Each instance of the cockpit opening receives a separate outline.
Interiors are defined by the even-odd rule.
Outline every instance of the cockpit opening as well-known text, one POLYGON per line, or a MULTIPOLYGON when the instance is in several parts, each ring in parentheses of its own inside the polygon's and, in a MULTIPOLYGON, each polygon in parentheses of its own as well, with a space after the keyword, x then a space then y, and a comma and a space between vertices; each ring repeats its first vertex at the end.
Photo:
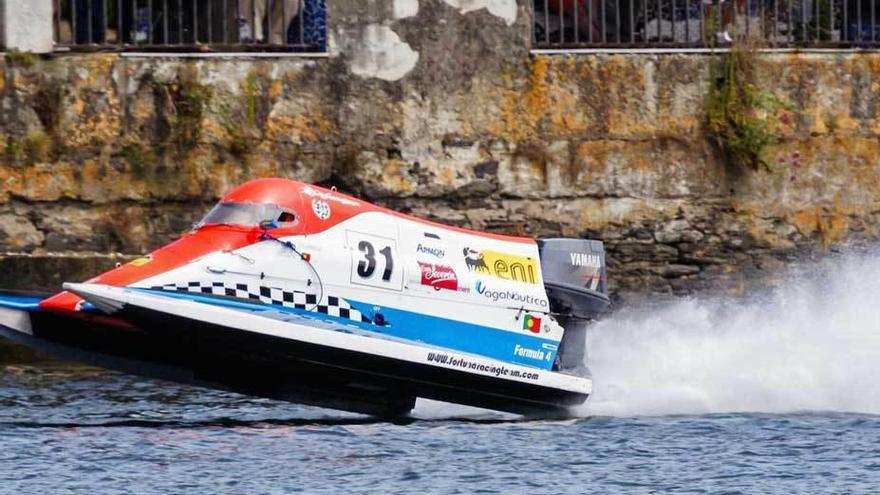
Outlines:
POLYGON ((275 204, 242 202, 222 202, 213 207, 204 218, 194 226, 198 228, 213 224, 251 226, 257 226, 264 222, 271 222, 280 227, 289 227, 295 225, 298 221, 298 215, 293 211, 275 204))

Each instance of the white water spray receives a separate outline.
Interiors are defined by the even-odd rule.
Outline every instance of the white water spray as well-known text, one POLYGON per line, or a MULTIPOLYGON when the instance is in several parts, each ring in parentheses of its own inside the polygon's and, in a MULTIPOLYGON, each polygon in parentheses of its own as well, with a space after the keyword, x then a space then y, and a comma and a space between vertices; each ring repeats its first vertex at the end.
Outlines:
POLYGON ((880 256, 851 255, 819 263, 804 273, 790 278, 786 283, 747 302, 720 298, 688 298, 649 308, 629 308, 592 327, 588 342, 588 361, 594 380, 594 394, 580 411, 585 415, 634 415, 695 414, 725 412, 768 412, 821 411, 880 413, 880 256))

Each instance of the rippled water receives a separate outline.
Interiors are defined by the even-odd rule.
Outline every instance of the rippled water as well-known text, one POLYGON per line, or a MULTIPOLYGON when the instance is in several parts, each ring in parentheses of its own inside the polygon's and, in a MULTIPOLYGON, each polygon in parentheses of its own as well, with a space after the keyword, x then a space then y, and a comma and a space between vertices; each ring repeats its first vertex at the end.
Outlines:
POLYGON ((0 400, 0 492, 5 493, 387 493, 717 493, 870 493, 880 484, 880 417, 855 414, 724 414, 654 417, 597 417, 565 421, 522 421, 515 417, 434 403, 420 403, 414 419, 396 423, 374 422, 370 418, 101 373, 71 374, 20 368, 3 374, 0 400))
POLYGON ((520 417, 432 402, 419 402, 412 418, 389 424, 365 417, 81 369, 8 366, 0 375, 0 493, 547 493, 876 493, 880 480, 880 257, 863 255, 830 260, 805 268, 779 288, 746 301, 711 298, 677 300, 649 307, 630 307, 596 326, 590 337, 590 362, 597 390, 576 420, 527 422, 520 417))

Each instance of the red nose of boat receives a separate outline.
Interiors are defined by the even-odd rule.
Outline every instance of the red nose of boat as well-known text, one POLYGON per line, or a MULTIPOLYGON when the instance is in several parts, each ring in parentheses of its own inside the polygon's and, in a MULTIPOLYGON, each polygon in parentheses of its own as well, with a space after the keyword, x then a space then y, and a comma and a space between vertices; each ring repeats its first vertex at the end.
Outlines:
MULTIPOLYGON (((219 225, 208 225, 185 235, 178 240, 159 249, 144 257, 139 258, 95 277, 87 282, 115 286, 126 286, 184 265, 213 252, 224 250, 234 250, 259 241, 260 231, 256 228, 239 227, 219 225)), ((39 306, 44 309, 70 311, 75 311, 82 298, 72 293, 64 291, 40 302, 39 306)))

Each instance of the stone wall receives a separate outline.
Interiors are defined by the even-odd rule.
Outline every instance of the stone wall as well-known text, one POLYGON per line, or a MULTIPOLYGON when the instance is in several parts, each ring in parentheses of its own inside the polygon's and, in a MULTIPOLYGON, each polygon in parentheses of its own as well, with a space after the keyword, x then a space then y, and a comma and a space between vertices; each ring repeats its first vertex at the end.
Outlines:
POLYGON ((274 175, 321 183, 419 216, 478 229, 534 236, 587 236, 605 239, 609 250, 611 286, 617 295, 651 292, 682 293, 712 285, 735 290, 755 274, 771 274, 789 259, 847 241, 876 239, 880 207, 880 53, 756 54, 757 84, 787 104, 767 117, 780 141, 764 151, 769 166, 754 168, 727 160, 707 136, 705 121, 711 54, 535 56, 529 53, 530 1, 407 0, 354 2, 327 0, 331 50, 327 58, 189 58, 78 54, 55 55, 38 59, 8 57, 0 67, 0 252, 0 285, 54 288, 61 279, 82 279, 120 259, 164 244, 189 227, 224 191, 251 177, 274 175))

